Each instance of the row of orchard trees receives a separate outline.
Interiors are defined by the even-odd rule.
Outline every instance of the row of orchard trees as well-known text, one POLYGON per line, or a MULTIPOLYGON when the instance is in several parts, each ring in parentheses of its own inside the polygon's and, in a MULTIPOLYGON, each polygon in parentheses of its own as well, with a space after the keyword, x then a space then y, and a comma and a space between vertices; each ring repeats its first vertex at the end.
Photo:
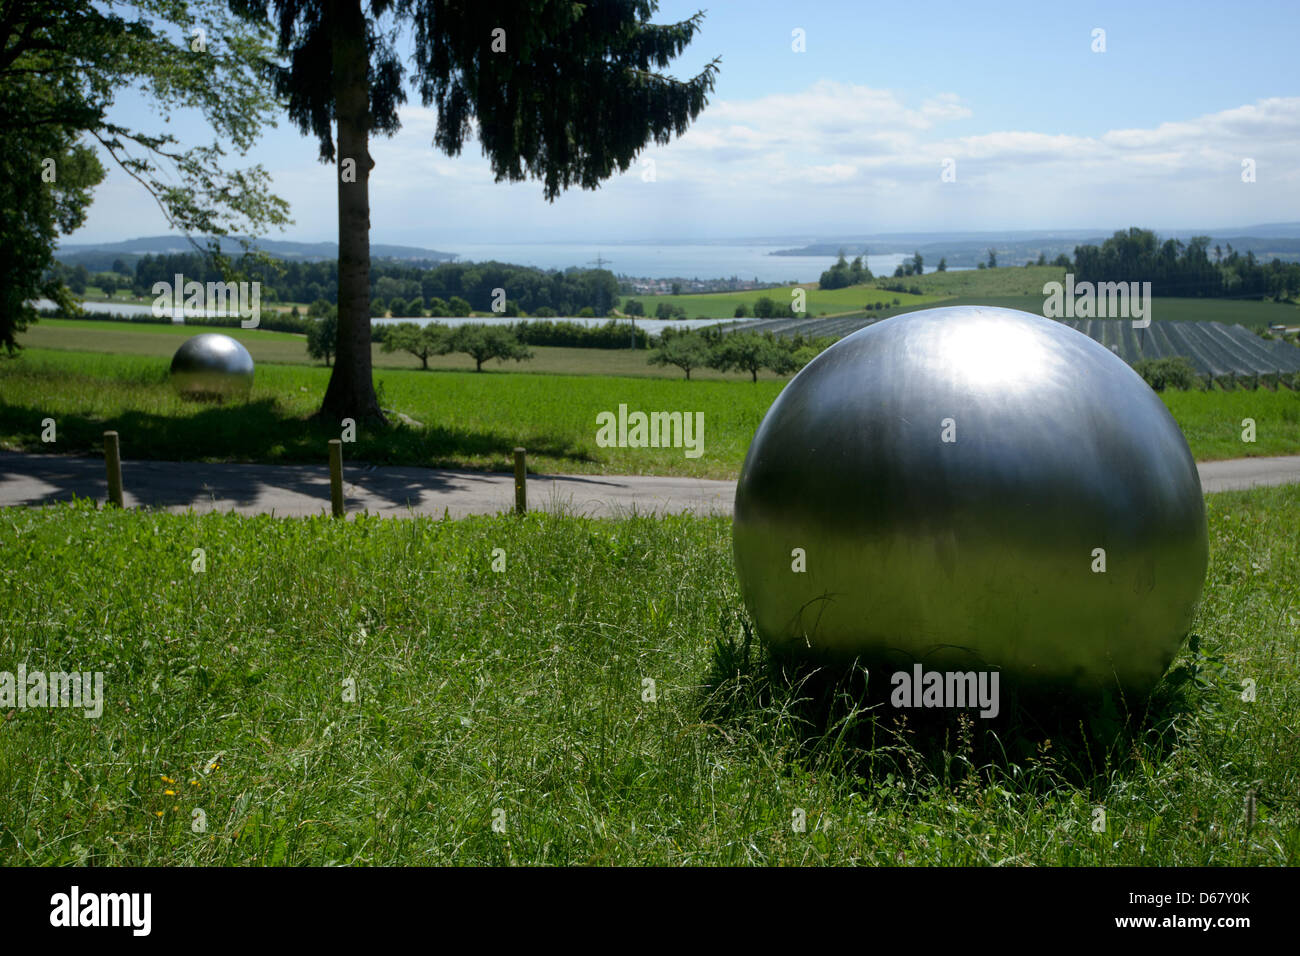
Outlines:
POLYGON ((658 345, 648 359, 649 364, 680 367, 689 381, 693 370, 704 368, 748 373, 756 383, 759 371, 767 370, 779 375, 788 375, 798 371, 836 340, 831 337, 809 339, 799 334, 786 338, 767 333, 745 331, 725 333, 716 328, 687 331, 665 328, 658 341, 658 345))
POLYGON ((495 359, 521 361, 532 358, 534 354, 518 337, 514 330, 506 326, 475 323, 449 327, 434 323, 419 325, 412 323, 400 323, 395 325, 377 328, 374 333, 384 352, 405 351, 420 359, 423 368, 427 369, 429 357, 457 353, 469 355, 476 363, 476 371, 481 372, 484 362, 495 359))
MULTIPOLYGON (((520 360, 531 357, 526 346, 546 346, 605 349, 647 348, 651 340, 644 329, 630 327, 615 320, 592 326, 571 322, 546 320, 511 323, 464 323, 450 328, 440 323, 402 322, 375 326, 373 337, 388 352, 405 351, 421 359, 423 368, 427 368, 429 356, 461 351, 478 359, 479 371, 483 361, 495 358, 520 360), (463 348, 470 343, 474 348, 463 348)), ((322 302, 313 306, 308 318, 308 350, 311 357, 330 360, 329 344, 332 340, 337 321, 337 309, 322 302)))
MULTIPOLYGON (((642 344, 654 344, 648 364, 679 367, 689 381, 692 371, 703 368, 748 373, 755 382, 760 371, 768 370, 782 376, 797 372, 834 341, 831 337, 812 339, 797 335, 783 339, 770 333, 740 332, 725 334, 713 327, 690 332, 666 328, 658 339, 648 341, 643 330, 637 330, 642 344)), ((495 360, 523 361, 533 357, 528 340, 545 345, 554 332, 564 332, 563 324, 543 323, 500 324, 470 323, 450 327, 437 323, 400 323, 376 327, 373 334, 385 352, 406 352, 419 359, 424 370, 433 356, 462 353, 473 358, 480 373, 485 362, 495 360)), ((308 353, 330 364, 337 325, 337 312, 330 307, 312 321, 308 334, 308 353)), ((608 328, 581 330, 596 339, 619 331, 608 328)))

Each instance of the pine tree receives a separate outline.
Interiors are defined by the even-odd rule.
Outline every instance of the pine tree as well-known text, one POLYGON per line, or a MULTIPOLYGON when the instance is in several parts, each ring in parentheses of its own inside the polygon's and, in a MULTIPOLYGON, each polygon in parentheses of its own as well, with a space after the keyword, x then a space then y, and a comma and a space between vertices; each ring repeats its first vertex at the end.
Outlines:
POLYGON ((370 134, 392 135, 400 126, 396 108, 407 99, 402 83, 406 70, 395 44, 399 32, 409 30, 414 37, 414 84, 424 104, 438 111, 433 145, 450 155, 459 155, 472 128, 498 182, 539 179, 550 202, 571 186, 593 189, 616 172, 625 171, 650 142, 662 144, 683 133, 705 107, 718 68, 716 59, 684 82, 661 72, 686 48, 701 26, 702 12, 672 25, 650 23, 658 5, 652 0, 498 0, 489 4, 448 0, 231 0, 232 8, 245 17, 275 26, 284 66, 275 68, 277 90, 287 98, 289 117, 303 132, 317 137, 322 161, 338 163, 339 333, 337 357, 320 411, 322 418, 383 418, 372 383, 369 315, 369 175, 374 164, 368 148, 370 134))

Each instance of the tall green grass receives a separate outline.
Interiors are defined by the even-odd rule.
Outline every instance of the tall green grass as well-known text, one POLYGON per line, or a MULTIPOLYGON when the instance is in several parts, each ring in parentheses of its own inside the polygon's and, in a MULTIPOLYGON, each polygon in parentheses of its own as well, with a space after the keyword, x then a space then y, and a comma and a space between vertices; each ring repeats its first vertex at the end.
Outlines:
POLYGON ((844 688, 782 673, 746 633, 724 519, 630 517, 613 521, 555 517, 330 521, 98 511, 86 505, 0 512, 0 670, 103 670, 107 701, 98 721, 65 709, 0 713, 0 864, 693 864, 1148 865, 1291 864, 1300 860, 1300 605, 1300 487, 1209 497, 1211 563, 1204 604, 1156 708, 1144 716, 1094 709, 1073 726, 959 721, 928 727, 901 725, 864 710, 844 688), (206 572, 192 572, 193 548, 206 549, 206 572), (1254 702, 1241 699, 1244 679, 1256 681, 1254 702), (1106 810, 1106 831, 1093 832, 1096 808, 1106 810))
POLYGON ((1189 444, 1198 455, 1213 459, 1266 455, 1296 454, 1300 440, 1300 393, 1282 388, 1275 391, 1264 389, 1199 392, 1195 391, 1166 391, 1160 395, 1180 425, 1189 444), (1254 421, 1255 441, 1247 441, 1246 420, 1254 421))
MULTIPOLYGON (((348 458, 381 463, 510 470, 514 446, 527 448, 530 468, 537 472, 600 474, 659 474, 716 477, 734 476, 764 413, 783 385, 783 381, 729 382, 649 378, 378 370, 375 378, 382 405, 420 424, 397 423, 387 429, 357 428, 357 442, 346 447, 348 458), (617 413, 620 403, 632 410, 704 413, 704 454, 687 459, 683 448, 598 447, 596 417, 603 411, 617 413)), ((328 439, 339 437, 341 425, 313 419, 330 372, 325 367, 260 365, 249 400, 214 406, 181 398, 167 385, 165 360, 83 353, 29 351, 13 362, 0 362, 0 446, 41 452, 92 453, 101 448, 103 430, 118 429, 125 458, 291 462, 322 461, 328 439), (41 442, 42 420, 56 419, 57 443, 41 442)))

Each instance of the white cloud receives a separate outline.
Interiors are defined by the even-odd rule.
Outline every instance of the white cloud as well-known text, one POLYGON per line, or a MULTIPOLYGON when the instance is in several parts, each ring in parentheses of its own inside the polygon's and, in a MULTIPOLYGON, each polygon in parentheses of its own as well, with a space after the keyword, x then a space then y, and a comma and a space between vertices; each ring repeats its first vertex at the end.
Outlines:
MULTIPOLYGON (((447 157, 433 148, 434 112, 416 105, 403 108, 398 136, 372 139, 372 236, 376 240, 454 249, 456 241, 707 234, 716 236, 830 233, 852 225, 855 232, 915 229, 1041 228, 1051 226, 1245 223, 1299 219, 1300 97, 1277 97, 1146 128, 1115 129, 1086 135, 1071 129, 1068 108, 1053 130, 979 128, 979 116, 953 91, 914 101, 895 91, 823 79, 800 91, 712 103, 683 137, 641 154, 656 161, 655 182, 644 182, 641 161, 594 193, 575 189, 548 205, 539 183, 496 184, 476 141, 468 142, 460 157, 447 157), (1258 182, 1240 183, 1242 157, 1258 161, 1258 182), (940 183, 941 162, 956 160, 957 182, 940 183)), ((333 169, 315 162, 315 144, 288 133, 269 140, 276 191, 291 201, 296 222, 289 236, 316 239, 332 236, 336 228, 333 169)), ((138 234, 143 205, 136 195, 129 213, 121 196, 131 190, 114 180, 104 184, 83 237, 104 238, 138 234)))
POLYGON ((832 165, 812 166, 806 168, 806 178, 812 183, 831 183, 842 182, 851 178, 856 174, 857 170, 856 166, 841 164, 830 164, 832 165))

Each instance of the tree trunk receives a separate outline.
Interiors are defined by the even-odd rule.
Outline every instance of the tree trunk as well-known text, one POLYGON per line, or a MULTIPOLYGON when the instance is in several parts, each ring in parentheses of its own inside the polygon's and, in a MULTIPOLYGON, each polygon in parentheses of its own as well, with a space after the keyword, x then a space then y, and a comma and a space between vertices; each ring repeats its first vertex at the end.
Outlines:
POLYGON ((385 421, 373 387, 369 298, 369 217, 368 178, 373 161, 368 151, 369 108, 368 103, 368 56, 366 23, 360 0, 339 0, 330 5, 333 67, 333 91, 337 123, 336 160, 338 167, 338 337, 335 361, 319 414, 322 419, 337 422, 344 418, 385 421))
POLYGON ((752 378, 752 382, 756 383, 757 379, 757 369, 751 369, 752 378))

